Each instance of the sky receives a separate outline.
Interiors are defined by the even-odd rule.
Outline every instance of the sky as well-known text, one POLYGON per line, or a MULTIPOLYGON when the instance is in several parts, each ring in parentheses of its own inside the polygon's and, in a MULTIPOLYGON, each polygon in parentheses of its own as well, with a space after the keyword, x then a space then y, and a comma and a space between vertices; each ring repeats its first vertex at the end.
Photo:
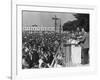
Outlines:
MULTIPOLYGON (((56 17, 61 19, 61 26, 62 25, 66 22, 76 20, 76 19, 73 15, 73 13, 62 13, 48 12, 42 12, 28 11, 23 11, 23 15, 22 13, 23 19, 23 27, 24 27, 28 26, 26 27, 31 26, 35 24, 36 24, 41 27, 43 26, 44 27, 54 27, 55 25, 55 23, 53 19, 52 19, 56 14, 56 17)), ((60 24, 60 20, 57 20, 57 26, 59 26, 60 24)))

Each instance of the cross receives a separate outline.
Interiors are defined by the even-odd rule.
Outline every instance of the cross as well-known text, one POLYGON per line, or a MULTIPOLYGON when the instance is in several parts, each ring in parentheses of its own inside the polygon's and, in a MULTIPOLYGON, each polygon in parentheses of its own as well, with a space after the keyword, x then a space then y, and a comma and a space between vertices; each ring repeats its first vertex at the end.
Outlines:
POLYGON ((51 18, 55 21, 55 32, 56 30, 57 24, 57 20, 60 19, 56 17, 56 14, 55 17, 51 18))

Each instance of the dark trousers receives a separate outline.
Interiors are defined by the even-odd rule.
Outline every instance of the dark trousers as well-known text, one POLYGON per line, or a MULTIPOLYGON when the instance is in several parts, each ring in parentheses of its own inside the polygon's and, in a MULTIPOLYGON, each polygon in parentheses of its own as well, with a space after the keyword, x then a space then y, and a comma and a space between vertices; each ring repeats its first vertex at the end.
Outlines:
POLYGON ((84 48, 82 49, 81 58, 81 64, 89 64, 89 48, 84 48))

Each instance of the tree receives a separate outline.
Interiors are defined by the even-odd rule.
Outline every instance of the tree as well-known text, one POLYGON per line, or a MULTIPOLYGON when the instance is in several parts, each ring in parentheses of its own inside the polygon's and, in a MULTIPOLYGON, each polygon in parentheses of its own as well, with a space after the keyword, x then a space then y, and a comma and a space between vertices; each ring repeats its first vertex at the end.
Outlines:
POLYGON ((80 28, 84 28, 88 33, 89 31, 89 14, 76 14, 74 15, 77 19, 77 20, 79 23, 80 28))
POLYGON ((69 31, 75 31, 77 28, 78 26, 80 29, 83 28, 87 31, 89 31, 89 14, 81 14, 77 13, 79 14, 74 14, 74 15, 77 20, 71 21, 64 23, 63 27, 62 25, 64 31, 68 30, 69 31))
POLYGON ((69 21, 65 23, 64 22, 63 29, 65 32, 66 30, 69 31, 75 31, 76 29, 76 27, 78 24, 77 20, 73 21, 69 21))

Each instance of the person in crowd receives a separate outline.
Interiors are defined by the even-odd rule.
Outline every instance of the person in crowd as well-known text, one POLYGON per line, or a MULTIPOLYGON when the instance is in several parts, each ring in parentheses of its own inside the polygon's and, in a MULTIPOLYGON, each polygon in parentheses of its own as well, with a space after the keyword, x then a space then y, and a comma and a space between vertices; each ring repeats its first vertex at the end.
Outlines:
POLYGON ((32 65, 34 68, 38 68, 39 62, 39 55, 34 47, 32 51, 31 50, 32 58, 32 65))

